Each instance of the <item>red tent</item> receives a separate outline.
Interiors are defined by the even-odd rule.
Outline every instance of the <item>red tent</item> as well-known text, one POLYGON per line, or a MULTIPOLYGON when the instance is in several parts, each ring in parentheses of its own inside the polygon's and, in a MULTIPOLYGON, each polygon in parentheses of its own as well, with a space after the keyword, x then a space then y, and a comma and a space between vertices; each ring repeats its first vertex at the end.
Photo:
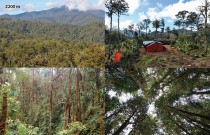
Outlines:
POLYGON ((146 52, 160 52, 164 51, 164 47, 162 43, 161 42, 151 41, 147 41, 145 42, 144 43, 144 47, 145 45, 146 52))

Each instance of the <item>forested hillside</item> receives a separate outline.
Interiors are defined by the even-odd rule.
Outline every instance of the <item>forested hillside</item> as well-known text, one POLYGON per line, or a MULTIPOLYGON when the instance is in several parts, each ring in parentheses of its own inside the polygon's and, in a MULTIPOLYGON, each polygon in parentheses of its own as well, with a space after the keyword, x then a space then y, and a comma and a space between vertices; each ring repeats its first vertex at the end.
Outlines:
POLYGON ((97 22, 83 26, 79 25, 62 24, 41 22, 34 22, 17 20, 5 19, 0 19, 0 65, 10 67, 21 67, 28 66, 26 67, 43 66, 48 66, 77 67, 104 67, 104 59, 105 49, 103 45, 104 39, 104 22, 97 22))
POLYGON ((186 134, 191 135, 206 135, 210 133, 210 114, 209 116, 210 104, 209 100, 210 96, 210 69, 178 68, 169 69, 167 68, 144 68, 140 69, 134 68, 129 69, 125 68, 118 68, 108 67, 106 70, 106 81, 107 86, 106 91, 106 134, 116 135, 121 134, 138 135, 171 134, 182 135, 186 134))
POLYGON ((13 69, 1 69, 0 100, 0 134, 13 135, 50 135, 54 134, 59 135, 84 135, 91 134, 89 135, 104 134, 104 74, 103 69, 79 68, 28 68, 17 68, 13 69))

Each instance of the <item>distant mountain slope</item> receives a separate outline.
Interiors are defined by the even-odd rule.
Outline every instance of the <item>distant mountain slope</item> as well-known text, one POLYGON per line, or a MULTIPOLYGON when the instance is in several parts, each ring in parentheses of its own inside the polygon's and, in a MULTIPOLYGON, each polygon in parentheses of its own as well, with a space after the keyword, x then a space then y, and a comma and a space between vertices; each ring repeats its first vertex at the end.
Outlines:
POLYGON ((44 21, 54 23, 63 23, 72 24, 83 25, 98 21, 104 21, 105 17, 105 11, 101 10, 90 10, 84 11, 74 10, 70 10, 65 6, 61 6, 63 7, 48 9, 50 10, 36 11, 30 12, 26 12, 19 14, 15 15, 3 14, 5 15, 0 15, 0 18, 4 18, 17 19, 31 21, 44 21))

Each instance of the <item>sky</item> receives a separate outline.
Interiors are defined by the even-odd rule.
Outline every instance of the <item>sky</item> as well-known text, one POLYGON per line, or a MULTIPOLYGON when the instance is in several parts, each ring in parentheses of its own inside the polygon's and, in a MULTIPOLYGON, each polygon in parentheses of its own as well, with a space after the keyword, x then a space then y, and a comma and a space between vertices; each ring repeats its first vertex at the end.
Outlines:
MULTIPOLYGON (((137 24, 138 22, 142 22, 142 20, 148 18, 152 20, 159 19, 163 19, 165 20, 165 24, 166 28, 168 25, 170 28, 171 29, 176 28, 177 30, 177 26, 174 26, 173 24, 176 19, 175 15, 180 11, 185 10, 192 12, 199 12, 195 9, 203 3, 204 3, 204 0, 126 0, 130 8, 126 16, 121 16, 120 19, 120 29, 122 29, 126 28, 132 23, 137 24)), ((109 27, 110 20, 106 15, 106 20, 105 24, 109 27)), ((113 20, 113 25, 116 26, 117 26, 117 17, 115 16, 113 20)), ((152 28, 152 24, 150 24, 150 27, 153 32, 154 28, 152 28)))
POLYGON ((65 5, 70 9, 76 9, 84 11, 90 9, 103 9, 104 11, 105 5, 104 6, 105 0, 0 0, 0 15, 5 14, 17 14, 25 12, 36 11, 44 10, 49 9, 55 7, 59 7, 65 5), (6 8, 5 9, 6 5, 11 5, 20 6, 20 8, 6 8))

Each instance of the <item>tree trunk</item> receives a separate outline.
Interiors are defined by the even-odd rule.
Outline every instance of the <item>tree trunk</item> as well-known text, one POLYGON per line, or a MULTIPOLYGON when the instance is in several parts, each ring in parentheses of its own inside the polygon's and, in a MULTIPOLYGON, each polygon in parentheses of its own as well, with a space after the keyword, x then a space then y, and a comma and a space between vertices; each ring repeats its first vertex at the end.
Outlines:
POLYGON ((117 131, 114 132, 113 135, 119 135, 126 127, 129 123, 130 120, 134 115, 137 111, 137 108, 124 122, 117 130, 117 131))
POLYGON ((191 116, 194 116, 205 119, 210 121, 210 117, 208 116, 203 115, 195 113, 190 112, 183 110, 173 107, 169 106, 169 108, 174 109, 177 111, 184 113, 191 116))
POLYGON ((157 40, 157 29, 156 27, 155 37, 157 40))
MULTIPOLYGON (((110 15, 110 27, 109 40, 109 46, 111 43, 111 39, 112 25, 112 20, 113 10, 111 8, 110 15)), ((112 5, 112 0, 110 0, 110 4, 112 5)), ((109 49, 109 51, 110 51, 110 50, 109 49)))
POLYGON ((207 0, 205 0, 205 43, 206 47, 205 52, 206 56, 208 53, 208 47, 207 34, 207 25, 208 11, 208 4, 207 0))
POLYGON ((177 76, 166 82, 166 84, 169 84, 176 80, 180 79, 186 76, 188 76, 188 75, 196 70, 196 68, 192 68, 190 69, 189 69, 184 72, 183 72, 177 76))
POLYGON ((81 121, 80 105, 80 87, 79 89, 80 75, 78 67, 77 69, 76 72, 77 70, 76 77, 76 121, 81 121))
POLYGON ((115 111, 111 114, 105 118, 105 120, 109 119, 113 117, 122 111, 122 108, 119 109, 115 111))
POLYGON ((65 72, 63 67, 62 70, 62 80, 61 87, 63 92, 65 92, 65 72))
POLYGON ((181 129, 182 129, 182 132, 183 130, 186 134, 191 135, 184 127, 180 125, 175 121, 172 119, 172 120, 175 124, 176 125, 181 129))
POLYGON ((70 123, 71 117, 70 113, 71 109, 71 103, 70 102, 72 93, 71 90, 71 82, 72 84, 71 79, 71 74, 72 70, 70 67, 69 71, 69 75, 68 88, 68 96, 66 101, 65 112, 65 129, 68 129, 68 124, 70 123))
POLYGON ((22 86, 22 90, 23 94, 22 99, 23 102, 21 103, 22 105, 22 109, 25 116, 26 114, 26 112, 25 105, 26 107, 25 102, 25 98, 26 100, 25 95, 25 91, 26 87, 25 89, 25 83, 23 81, 22 86))
MULTIPOLYGON (((111 51, 110 47, 111 43, 112 29, 112 14, 113 14, 111 10, 110 13, 111 11, 110 20, 110 27, 109 40, 108 50, 109 52, 109 56, 108 56, 110 60, 111 55, 111 51)), ((112 0, 111 0, 111 2, 112 4, 112 0)))
POLYGON ((96 83, 97 97, 97 102, 99 105, 100 101, 100 90, 99 92, 100 86, 100 68, 97 68, 96 71, 96 83))
POLYGON ((3 93, 3 101, 2 108, 3 106, 2 111, 2 117, 0 121, 0 134, 3 135, 5 134, 6 130, 6 124, 7 118, 8 108, 8 104, 7 93, 3 93))
MULTIPOLYGON (((85 84, 86 80, 85 77, 86 79, 85 73, 87 72, 84 72, 82 78, 82 98, 84 94, 85 96, 86 91, 85 90, 85 84)), ((82 112, 86 112, 87 107, 83 107, 85 106, 83 105, 80 107, 82 108, 82 112)), ((81 117, 81 122, 84 123, 85 119, 84 117, 81 117)))
POLYGON ((191 93, 193 94, 197 94, 195 95, 204 94, 210 94, 210 91, 197 91, 199 92, 194 91, 194 92, 191 93))
POLYGON ((200 125, 204 126, 202 124, 198 124, 201 122, 198 123, 198 120, 197 122, 194 120, 190 118, 183 115, 184 114, 179 114, 178 113, 179 117, 181 117, 187 121, 187 122, 192 124, 202 130, 208 133, 210 132, 210 130, 205 128, 204 127, 206 126, 202 127, 200 125))
POLYGON ((146 38, 147 36, 147 24, 146 26, 146 38))
POLYGON ((49 130, 49 134, 52 135, 52 122, 53 108, 52 98, 53 92, 52 93, 53 89, 53 69, 52 67, 51 74, 51 78, 50 91, 50 101, 49 99, 50 103, 50 109, 49 107, 50 111, 50 124, 49 127, 50 125, 49 130))
POLYGON ((191 118, 186 114, 185 115, 180 113, 177 114, 180 115, 182 118, 187 119, 191 121, 195 122, 203 126, 203 127, 207 127, 205 128, 210 129, 210 126, 204 123, 202 123, 202 122, 195 119, 191 118))
POLYGON ((81 122, 81 95, 80 82, 82 79, 82 75, 80 71, 79 70, 78 68, 78 113, 79 111, 78 115, 79 113, 78 121, 81 122))
POLYGON ((119 28, 120 30, 119 25, 119 16, 120 18, 119 11, 117 17, 118 15, 118 50, 120 47, 120 31, 119 28))
MULTIPOLYGON (((2 118, 0 118, 0 135, 4 135, 6 132, 6 125, 8 114, 8 95, 5 91, 5 93, 3 93, 3 97, 2 110, 2 118)), ((4 68, 3 70, 3 74, 2 83, 5 84, 6 80, 6 72, 4 68)), ((1 85, 0 87, 2 87, 1 85)))

